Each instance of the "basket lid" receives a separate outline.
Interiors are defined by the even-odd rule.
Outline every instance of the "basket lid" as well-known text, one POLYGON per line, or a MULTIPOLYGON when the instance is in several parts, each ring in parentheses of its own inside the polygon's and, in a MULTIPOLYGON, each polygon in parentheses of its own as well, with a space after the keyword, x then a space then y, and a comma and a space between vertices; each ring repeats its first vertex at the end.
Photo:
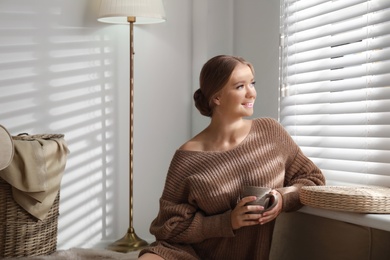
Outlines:
POLYGON ((313 207, 333 210, 354 212, 357 213, 390 213, 390 188, 379 186, 305 186, 301 188, 300 197, 302 204, 313 207))
POLYGON ((2 170, 8 166, 11 162, 13 158, 14 152, 14 146, 12 138, 8 131, 1 125, 0 126, 0 170, 2 170))

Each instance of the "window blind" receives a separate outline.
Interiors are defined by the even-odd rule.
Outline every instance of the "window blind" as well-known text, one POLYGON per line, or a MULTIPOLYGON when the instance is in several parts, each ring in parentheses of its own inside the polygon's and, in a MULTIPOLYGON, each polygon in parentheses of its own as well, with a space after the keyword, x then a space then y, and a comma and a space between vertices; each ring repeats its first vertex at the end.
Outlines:
POLYGON ((338 183, 378 185, 390 187, 390 0, 384 0, 310 0, 281 0, 280 88, 280 121, 308 157, 322 169, 327 179, 338 183))

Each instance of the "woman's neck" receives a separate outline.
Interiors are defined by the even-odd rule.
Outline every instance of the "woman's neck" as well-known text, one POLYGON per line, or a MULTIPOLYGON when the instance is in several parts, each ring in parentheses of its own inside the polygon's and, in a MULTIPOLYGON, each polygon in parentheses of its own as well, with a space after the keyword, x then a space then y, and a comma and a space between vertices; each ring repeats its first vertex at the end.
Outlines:
POLYGON ((204 138, 204 142, 206 150, 227 150, 231 149, 241 143, 245 139, 249 132, 251 127, 251 120, 239 119, 241 120, 232 121, 212 119, 209 125, 203 132, 204 138))

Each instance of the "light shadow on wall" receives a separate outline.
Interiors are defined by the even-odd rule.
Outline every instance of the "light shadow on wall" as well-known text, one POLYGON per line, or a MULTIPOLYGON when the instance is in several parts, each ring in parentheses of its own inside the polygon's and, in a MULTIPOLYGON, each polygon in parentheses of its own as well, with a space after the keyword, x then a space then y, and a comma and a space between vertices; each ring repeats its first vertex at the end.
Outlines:
POLYGON ((103 36, 94 28, 67 28, 56 25, 59 18, 60 8, 58 1, 21 1, 26 3, 21 11, 21 4, 12 5, 8 0, 6 7, 0 9, 0 123, 8 128, 13 135, 23 132, 32 134, 47 133, 63 133, 70 151, 64 176, 62 181, 61 192, 58 244, 59 248, 90 246, 112 235, 115 201, 115 185, 117 134, 115 125, 117 121, 115 80, 111 76, 115 68, 113 43, 108 35, 103 36))

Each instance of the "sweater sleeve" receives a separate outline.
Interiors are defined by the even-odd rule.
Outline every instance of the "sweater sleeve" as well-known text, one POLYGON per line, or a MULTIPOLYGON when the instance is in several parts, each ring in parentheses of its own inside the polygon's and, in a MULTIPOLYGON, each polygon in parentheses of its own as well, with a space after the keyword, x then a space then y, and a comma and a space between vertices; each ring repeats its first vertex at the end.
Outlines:
POLYGON ((197 211, 194 207, 188 204, 176 204, 165 199, 160 199, 160 211, 156 219, 153 221, 150 229, 151 233, 155 235, 157 240, 162 240, 174 243, 185 243, 189 244, 202 242, 206 239, 214 237, 230 237, 235 236, 231 227, 230 215, 231 211, 216 215, 209 216, 205 216, 201 211, 197 211))
POLYGON ((302 186, 316 186, 325 185, 325 178, 321 171, 303 152, 284 128, 280 125, 281 128, 279 132, 279 136, 282 141, 283 145, 282 144, 283 149, 286 153, 286 163, 285 172, 284 187, 276 189, 281 193, 283 199, 283 211, 293 211, 299 209, 302 205, 299 199, 299 192, 302 186))
POLYGON ((285 183, 283 188, 277 189, 283 196, 283 211, 291 211, 298 210, 302 205, 299 198, 299 192, 302 186, 316 186, 325 185, 325 179, 320 169, 308 158, 304 155, 300 149, 299 150, 291 165, 286 169, 285 176, 285 183))
POLYGON ((150 232, 155 236, 157 240, 162 240, 173 243, 185 243, 189 244, 202 242, 206 239, 216 237, 233 237, 234 233, 231 224, 231 210, 218 214, 207 216, 195 203, 189 199, 189 188, 186 179, 186 169, 181 163, 179 168, 177 162, 181 160, 176 154, 172 161, 167 177, 163 193, 160 199, 160 207, 158 215, 153 221, 150 228, 150 232))

